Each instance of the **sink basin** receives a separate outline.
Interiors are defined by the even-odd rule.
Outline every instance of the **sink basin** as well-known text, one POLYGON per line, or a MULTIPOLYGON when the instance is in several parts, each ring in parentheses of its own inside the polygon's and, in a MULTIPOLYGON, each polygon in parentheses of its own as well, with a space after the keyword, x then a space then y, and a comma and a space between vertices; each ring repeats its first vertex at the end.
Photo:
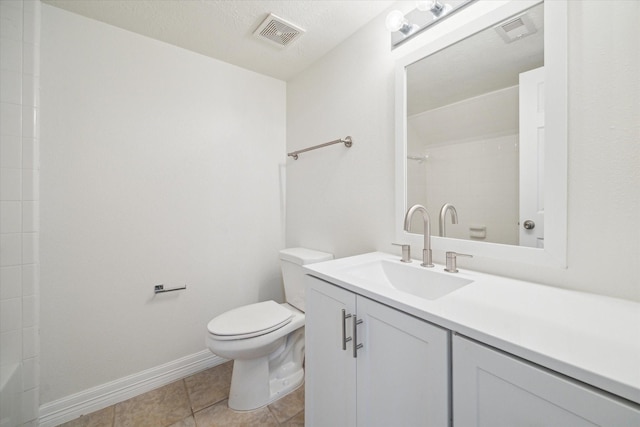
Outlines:
POLYGON ((353 278, 385 286, 425 299, 434 300, 442 297, 469 284, 473 281, 450 273, 445 273, 422 267, 418 263, 404 264, 397 261, 383 260, 377 260, 372 262, 346 267, 344 273, 353 278))

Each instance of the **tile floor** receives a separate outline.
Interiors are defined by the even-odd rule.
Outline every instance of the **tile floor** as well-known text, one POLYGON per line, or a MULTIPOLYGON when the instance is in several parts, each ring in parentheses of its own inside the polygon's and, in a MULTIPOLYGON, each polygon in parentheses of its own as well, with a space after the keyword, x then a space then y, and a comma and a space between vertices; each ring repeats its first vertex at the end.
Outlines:
POLYGON ((81 417, 61 425, 60 427, 206 427, 227 426, 280 426, 293 427, 304 426, 304 386, 268 406, 251 412, 235 412, 226 407, 232 371, 232 362, 228 362, 104 409, 81 417))

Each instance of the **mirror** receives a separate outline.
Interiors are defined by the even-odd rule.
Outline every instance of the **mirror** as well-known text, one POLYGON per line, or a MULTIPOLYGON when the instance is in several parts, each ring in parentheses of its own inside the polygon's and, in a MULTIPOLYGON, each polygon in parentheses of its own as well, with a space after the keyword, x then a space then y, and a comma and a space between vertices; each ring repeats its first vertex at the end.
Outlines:
MULTIPOLYGON (((434 218, 432 235, 497 243, 543 247, 544 236, 541 218, 544 207, 538 208, 536 202, 542 198, 537 185, 543 177, 526 177, 520 179, 521 174, 543 172, 537 166, 537 149, 544 146, 535 139, 522 141, 521 134, 528 135, 521 127, 534 126, 534 136, 543 132, 535 114, 519 114, 519 103, 536 102, 529 110, 537 108, 537 86, 544 81, 526 76, 544 71, 543 2, 492 27, 488 28, 416 62, 406 67, 407 105, 407 208, 415 204, 424 205, 434 218), (517 226, 528 218, 534 220, 539 225, 530 230, 517 226), (533 203, 518 203, 521 197, 534 197, 533 203), (519 150, 523 143, 538 145, 528 150, 519 150), (534 207, 531 212, 521 212, 521 205, 534 207), (440 216, 441 207, 448 203, 452 206, 440 216), (512 28, 511 32, 504 31, 503 27, 512 28), (527 184, 535 187, 520 189, 527 184), (527 96, 531 90, 535 96, 527 96)), ((416 216, 410 229, 421 232, 422 225, 416 216)))
POLYGON ((397 234, 400 241, 414 240, 422 230, 421 220, 411 224, 411 234, 402 229, 404 214, 410 205, 419 204, 426 206, 431 219, 432 248, 537 264, 566 266, 566 28, 566 2, 513 1, 476 19, 470 16, 453 30, 435 39, 418 51, 399 61, 396 74, 397 168, 397 234), (442 215, 443 206, 453 206, 442 215))

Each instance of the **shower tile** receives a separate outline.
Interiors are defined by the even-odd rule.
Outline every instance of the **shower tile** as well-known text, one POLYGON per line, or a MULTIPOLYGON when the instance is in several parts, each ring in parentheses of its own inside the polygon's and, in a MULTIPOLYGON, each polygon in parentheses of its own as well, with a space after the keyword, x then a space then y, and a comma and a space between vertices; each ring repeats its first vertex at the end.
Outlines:
POLYGON ((22 238, 20 233, 12 233, 10 234, 0 234, 0 266, 4 267, 15 266, 21 264, 22 256, 22 238))
POLYGON ((31 44, 25 43, 22 57, 23 63, 23 74, 27 74, 32 75, 39 76, 40 64, 40 60, 39 49, 37 49, 35 45, 31 44))
POLYGON ((26 106, 35 107, 39 107, 39 77, 34 76, 30 75, 24 75, 22 81, 22 104, 26 106))
POLYGON ((0 233, 18 233, 22 231, 22 206, 20 201, 2 201, 0 204, 0 233))
POLYGON ((112 427, 114 422, 115 406, 111 406, 104 409, 82 416, 81 417, 63 424, 58 427, 112 427))
POLYGON ((22 233, 22 264, 38 264, 39 246, 38 233, 22 233))
POLYGON ((28 327, 22 329, 22 355, 23 359, 31 358, 38 355, 38 348, 39 344, 38 335, 38 329, 35 327, 28 327))
POLYGON ((22 41, 22 17, 23 13, 21 7, 15 7, 10 3, 12 2, 2 1, 0 3, 0 37, 18 41, 22 41))
POLYGON ((7 365, 16 363, 22 360, 22 331, 17 330, 13 330, 5 333, 0 333, 0 360, 2 363, 7 365))
POLYGON ((27 296, 22 298, 22 323, 23 327, 31 327, 37 325, 38 315, 38 308, 39 302, 37 296, 27 296))
POLYGON ((22 109, 22 136, 28 138, 34 138, 37 136, 36 133, 38 113, 38 109, 36 107, 23 104, 22 109))
POLYGON ((23 0, 2 0, 0 3, 3 7, 4 6, 15 8, 21 11, 21 14, 23 10, 25 5, 23 4, 23 0))
POLYGON ((269 405, 269 408, 278 421, 281 423, 293 417, 297 414, 304 410, 305 395, 304 392, 304 385, 269 405))
POLYGON ((20 169, 23 164, 22 153, 23 149, 20 136, 4 134, 0 136, 0 167, 5 168, 20 169))
POLYGON ((35 201, 39 200, 39 171, 34 169, 30 170, 22 170, 22 196, 23 200, 28 201, 35 201))
POLYGON ((3 70, 0 76, 0 102, 15 104, 20 104, 22 100, 22 75, 20 72, 16 71, 3 70))
POLYGON ((22 232, 27 233, 37 232, 39 223, 38 212, 39 214, 38 206, 38 202, 30 201, 26 201, 22 203, 22 216, 21 220, 22 226, 22 232))
POLYGON ((16 201, 20 200, 22 183, 21 179, 22 175, 22 171, 19 169, 0 168, 0 200, 7 201, 16 201))
POLYGON ((10 135, 21 137, 22 135, 22 108, 20 104, 9 103, 5 102, 0 102, 0 132, 3 136, 10 135))
POLYGON ((12 40, 8 38, 0 38, 0 60, 2 63, 2 69, 20 72, 22 71, 22 44, 20 41, 12 40))
POLYGON ((22 9, 23 7, 23 12, 25 15, 28 14, 34 14, 38 11, 39 13, 39 2, 29 1, 25 1, 27 2, 23 2, 22 9))
POLYGON ((34 388, 29 390, 23 391, 22 396, 22 419, 25 421, 29 421, 34 420, 38 418, 39 402, 39 388, 34 388))
POLYGON ((0 268, 0 300, 12 298, 19 298, 22 294, 22 272, 20 266, 13 266, 11 267, 6 267, 0 268))
POLYGON ((208 406, 228 398, 232 371, 233 361, 227 362, 186 378, 185 383, 188 391, 192 409, 196 412, 208 406))
POLYGON ((0 131, 2 135, 12 135, 20 137, 22 136, 22 109, 20 105, 3 102, 0 102, 0 131))
MULTIPOLYGON (((30 9, 25 7, 24 13, 23 26, 23 40, 27 45, 32 44, 39 44, 41 32, 40 31, 40 15, 38 11, 34 10, 33 5, 30 9)), ((32 4, 37 3, 34 1, 28 2, 32 4)))
POLYGON ((266 407, 254 411, 244 412, 236 412, 228 408, 226 400, 195 413, 195 419, 198 427, 216 427, 221 426, 248 427, 258 425, 265 427, 270 426, 277 426, 279 425, 276 419, 266 407))
POLYGON ((36 265, 33 264, 29 265, 23 265, 21 269, 22 277, 22 296, 34 295, 38 294, 37 279, 38 281, 38 270, 36 265))
POLYGON ((34 388, 38 385, 38 382, 40 370, 39 362, 37 357, 34 357, 23 360, 23 390, 28 390, 34 388))
POLYGON ((191 410, 184 382, 181 380, 160 388, 117 404, 115 407, 115 418, 114 427, 161 426, 165 426, 170 425, 187 417, 191 414, 191 410))
POLYGON ((20 329, 22 326, 22 313, 21 298, 11 298, 13 299, 1 300, 0 303, 0 333, 7 332, 20 329))
POLYGON ((22 138, 22 169, 39 169, 39 144, 37 139, 33 138, 22 138))

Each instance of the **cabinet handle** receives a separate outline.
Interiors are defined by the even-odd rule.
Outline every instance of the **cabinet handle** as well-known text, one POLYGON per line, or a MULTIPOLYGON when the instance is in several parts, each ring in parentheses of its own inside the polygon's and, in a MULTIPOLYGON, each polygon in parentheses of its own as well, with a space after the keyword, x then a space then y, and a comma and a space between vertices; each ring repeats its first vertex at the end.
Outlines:
POLYGON ((350 318, 353 316, 350 314, 346 314, 346 310, 342 308, 342 314, 341 318, 342 326, 342 350, 346 350, 347 341, 348 342, 352 340, 352 337, 346 337, 346 319, 350 318))
POLYGON ((357 319, 357 315, 353 315, 352 331, 353 341, 353 357, 357 359, 357 350, 363 347, 362 343, 358 344, 357 339, 357 327, 358 325, 363 323, 363 319, 357 319))

